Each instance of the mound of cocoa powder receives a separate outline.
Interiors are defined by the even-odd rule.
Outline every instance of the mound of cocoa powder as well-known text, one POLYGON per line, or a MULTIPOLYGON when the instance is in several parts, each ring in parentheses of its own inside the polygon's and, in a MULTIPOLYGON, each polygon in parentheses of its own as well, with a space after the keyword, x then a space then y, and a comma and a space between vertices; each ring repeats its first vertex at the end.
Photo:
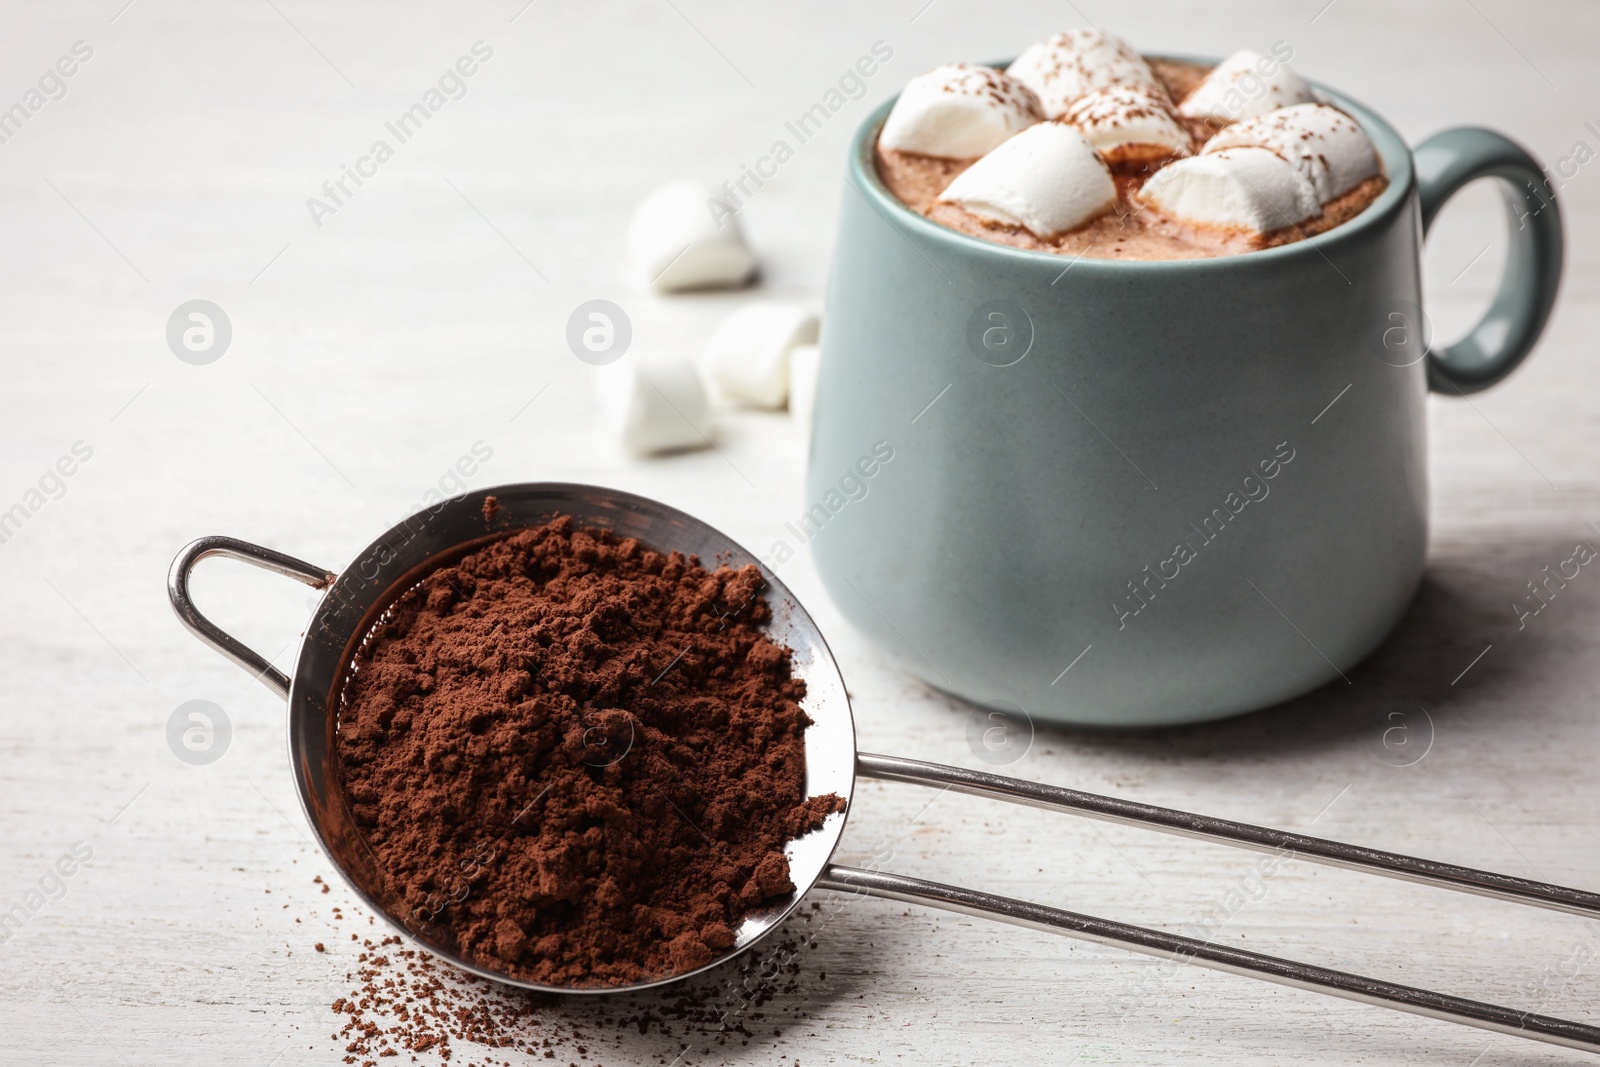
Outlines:
POLYGON ((555 986, 621 985, 692 969, 726 950, 743 918, 793 889, 783 847, 845 807, 839 796, 805 798, 803 683, 791 674, 789 652, 762 632, 771 617, 758 567, 705 569, 694 557, 662 553, 561 516, 542 527, 516 532, 430 573, 396 600, 356 657, 341 708, 336 747, 346 797, 386 879, 383 904, 401 918, 447 932, 464 955, 502 973, 555 986))

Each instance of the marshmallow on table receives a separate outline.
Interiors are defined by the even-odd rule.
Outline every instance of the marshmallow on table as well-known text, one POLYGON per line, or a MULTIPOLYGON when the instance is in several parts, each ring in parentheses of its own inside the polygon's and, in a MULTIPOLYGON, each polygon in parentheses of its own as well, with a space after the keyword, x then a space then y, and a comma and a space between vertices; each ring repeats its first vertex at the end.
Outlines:
POLYGON ((1060 119, 1079 129, 1090 144, 1110 163, 1147 162, 1190 154, 1190 135, 1177 119, 1166 99, 1144 88, 1129 86, 1111 86, 1090 91, 1070 106, 1060 119))
POLYGON ((938 67, 912 79, 901 92, 880 133, 879 144, 882 148, 937 157, 961 159, 977 158, 1042 118, 1037 100, 1027 87, 995 68, 969 64, 955 64, 938 67))
POLYGON ((815 343, 819 329, 818 316, 806 309, 773 302, 754 302, 737 309, 718 326, 706 344, 701 365, 720 399, 762 408, 783 408, 788 393, 790 352, 798 345, 815 343))
POLYGON ((1142 187, 1138 198, 1170 216, 1191 223, 1262 234, 1289 226, 1320 214, 1320 205, 1311 183, 1294 167, 1265 148, 1229 148, 1175 161, 1158 170, 1142 187))
POLYGON ((1369 136, 1353 118, 1331 106, 1309 103, 1283 108, 1224 128, 1202 147, 1203 154, 1238 147, 1256 147, 1270 150, 1297 168, 1312 184, 1324 204, 1379 173, 1379 161, 1369 136))
POLYGON ((789 411, 790 416, 805 434, 810 434, 813 422, 820 357, 820 347, 816 345, 799 345, 790 352, 789 411))
POLYGON ((694 364, 685 357, 662 354, 631 354, 616 362, 596 369, 594 381, 603 424, 628 450, 641 455, 703 447, 712 443, 708 399, 694 364))
POLYGON ((1043 239, 1071 229, 1112 209, 1117 199, 1116 187, 1105 163, 1077 128, 1054 121, 1037 124, 1002 144, 957 176, 939 197, 940 201, 953 203, 982 218, 1024 227, 1043 239))
POLYGON ((664 291, 741 286, 755 272, 755 260, 745 243, 735 215, 707 187, 690 179, 665 185, 646 196, 635 209, 627 234, 628 251, 637 269, 651 286, 664 291))
POLYGON ((1315 101, 1311 87, 1279 60, 1246 49, 1232 54, 1212 69, 1178 106, 1178 112, 1186 118, 1230 122, 1254 117, 1282 107, 1315 101))
POLYGON ((1092 29, 1080 29, 1057 34, 1027 48, 1007 69, 1007 73, 1019 80, 1036 94, 1047 118, 1059 118, 1076 100, 1092 90, 1120 85, 1144 88, 1164 98, 1165 91, 1143 58, 1125 41, 1092 29))

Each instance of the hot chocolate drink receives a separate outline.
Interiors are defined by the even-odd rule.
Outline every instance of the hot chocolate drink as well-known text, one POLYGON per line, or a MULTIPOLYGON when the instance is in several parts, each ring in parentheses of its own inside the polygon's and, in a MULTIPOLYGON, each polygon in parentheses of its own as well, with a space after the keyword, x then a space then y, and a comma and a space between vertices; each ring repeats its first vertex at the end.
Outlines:
POLYGON ((1073 256, 1151 260, 1216 257, 1294 242, 1337 226, 1362 212, 1388 187, 1372 144, 1355 119, 1327 103, 1286 65, 1288 50, 1236 53, 1213 68, 1140 55, 1125 43, 1095 30, 1060 33, 1029 48, 1005 70, 961 63, 937 68, 910 81, 877 136, 876 169, 887 188, 909 208, 943 225, 997 243, 1073 256))

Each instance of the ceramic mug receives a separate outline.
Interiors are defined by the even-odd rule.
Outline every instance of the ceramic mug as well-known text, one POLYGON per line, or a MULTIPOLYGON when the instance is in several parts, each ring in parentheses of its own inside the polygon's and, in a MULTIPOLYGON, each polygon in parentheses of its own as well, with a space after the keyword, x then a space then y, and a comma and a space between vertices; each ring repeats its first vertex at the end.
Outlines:
POLYGON ((1438 133, 1412 151, 1382 118, 1350 99, 1328 93, 1371 134, 1390 185, 1363 214, 1324 233, 1281 247, 1212 259, 1148 262, 1066 257, 988 243, 929 221, 903 206, 877 178, 872 146, 892 99, 865 121, 853 140, 826 306, 804 528, 825 585, 849 620, 928 684, 985 706, 1017 706, 1037 719, 1107 726, 1169 725, 1213 719, 1268 706, 1343 677, 1385 638, 1407 607, 1423 573, 1427 540, 1426 393, 1463 395, 1499 382, 1533 347, 1550 313, 1562 268, 1561 216, 1537 161, 1502 135, 1470 127, 1438 133), (1499 179, 1512 223, 1506 274, 1488 312, 1461 342, 1429 351, 1418 264, 1423 234, 1454 191, 1480 176, 1499 179))

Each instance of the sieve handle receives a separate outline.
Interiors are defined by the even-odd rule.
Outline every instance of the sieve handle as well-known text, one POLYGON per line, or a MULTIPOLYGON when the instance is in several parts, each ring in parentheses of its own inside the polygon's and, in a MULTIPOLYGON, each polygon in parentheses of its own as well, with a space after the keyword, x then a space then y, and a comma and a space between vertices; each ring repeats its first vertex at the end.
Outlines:
POLYGON ((862 777, 948 789, 961 793, 1052 810, 1314 862, 1567 913, 1600 917, 1600 893, 1582 890, 1376 849, 989 773, 891 756, 858 753, 857 774, 862 777))
POLYGON ((240 561, 292 578, 314 588, 321 589, 331 585, 337 576, 333 573, 282 553, 235 538, 224 536, 209 536, 195 540, 184 548, 173 561, 168 578, 169 600, 178 619, 201 640, 257 677, 281 698, 288 699, 291 680, 265 658, 216 625, 195 606, 189 588, 189 580, 194 567, 202 560, 212 556, 219 556, 240 561))
POLYGON ((842 893, 869 895, 997 921, 1095 943, 1115 946, 1161 959, 1259 979, 1294 988, 1324 993, 1344 999, 1591 1052, 1600 1052, 1600 1028, 1575 1022, 1280 958, 987 893, 874 870, 830 864, 814 885, 842 893))

